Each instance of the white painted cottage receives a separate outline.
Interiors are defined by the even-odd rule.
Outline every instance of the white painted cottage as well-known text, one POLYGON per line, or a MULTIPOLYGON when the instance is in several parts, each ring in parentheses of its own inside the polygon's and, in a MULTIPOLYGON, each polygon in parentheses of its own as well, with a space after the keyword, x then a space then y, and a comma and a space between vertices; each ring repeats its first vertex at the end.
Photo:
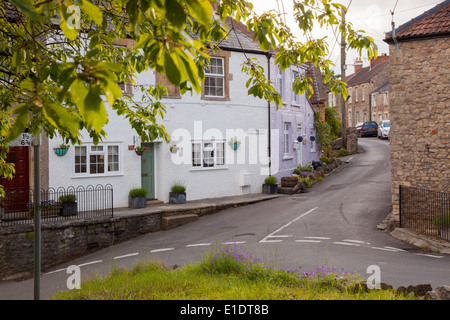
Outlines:
MULTIPOLYGON (((211 55, 210 66, 200 94, 180 94, 177 87, 168 85, 168 96, 162 101, 167 109, 164 119, 159 119, 171 137, 171 144, 158 140, 148 143, 142 143, 125 118, 118 116, 109 108, 110 120, 104 129, 107 133, 106 140, 95 146, 85 133, 82 146, 71 146, 67 154, 62 157, 55 154, 52 150, 62 143, 61 139, 48 140, 48 186, 52 188, 85 185, 110 184, 114 190, 114 207, 126 207, 128 203, 128 193, 130 189, 142 186, 148 190, 147 198, 161 200, 167 203, 171 185, 175 182, 180 182, 186 185, 187 200, 192 200, 204 198, 229 196, 261 192, 263 182, 268 173, 268 102, 248 95, 246 85, 249 76, 241 72, 242 64, 247 57, 254 58, 263 66, 267 66, 268 60, 257 44, 240 31, 230 32, 228 39, 221 42, 221 52, 211 55), (136 154, 132 145, 141 145, 147 149, 142 156, 136 154), (237 139, 240 143, 236 151, 230 143, 231 139, 237 139), (170 147, 175 145, 178 150, 174 153, 170 152, 170 147)), ((151 71, 139 74, 135 85, 153 85, 158 82, 166 83, 164 77, 151 71)), ((140 99, 138 90, 133 90, 136 100, 140 99)))

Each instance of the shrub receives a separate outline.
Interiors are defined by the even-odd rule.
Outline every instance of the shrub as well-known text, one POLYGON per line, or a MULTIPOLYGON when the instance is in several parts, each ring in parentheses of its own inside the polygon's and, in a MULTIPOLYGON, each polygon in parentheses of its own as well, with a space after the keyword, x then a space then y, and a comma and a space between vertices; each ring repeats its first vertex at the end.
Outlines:
POLYGON ((129 191, 129 197, 146 197, 147 193, 147 190, 144 188, 135 188, 129 191))
POLYGON ((181 193, 185 193, 186 189, 186 186, 181 182, 174 182, 171 187, 171 192, 181 194, 181 193))
POLYGON ((274 176, 270 176, 266 178, 265 177, 264 183, 267 184, 277 184, 277 180, 278 181, 276 177, 274 176))
POLYGON ((313 171, 314 169, 311 162, 310 163, 303 165, 299 164, 297 168, 298 169, 300 170, 298 171, 313 171))
POLYGON ((444 212, 432 221, 432 224, 436 226, 438 228, 450 228, 450 213, 446 213, 444 212))
POLYGON ((77 199, 75 194, 64 194, 66 195, 62 195, 59 197, 59 201, 63 203, 72 203, 76 202, 76 198, 77 199))
POLYGON ((338 152, 338 156, 341 157, 342 157, 346 156, 350 154, 351 153, 344 148, 341 148, 338 152))
POLYGON ((302 181, 307 188, 310 188, 313 184, 315 182, 308 177, 300 177, 300 181, 302 181))
POLYGON ((325 156, 322 156, 320 159, 323 163, 328 164, 330 164, 334 162, 334 158, 329 158, 325 156))

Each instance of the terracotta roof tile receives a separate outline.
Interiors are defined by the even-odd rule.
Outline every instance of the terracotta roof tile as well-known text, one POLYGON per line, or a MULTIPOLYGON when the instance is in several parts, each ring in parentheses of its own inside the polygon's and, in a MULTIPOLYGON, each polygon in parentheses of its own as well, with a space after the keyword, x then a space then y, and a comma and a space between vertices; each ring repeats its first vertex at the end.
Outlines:
MULTIPOLYGON (((396 39, 400 41, 401 40, 437 36, 450 35, 450 0, 447 0, 442 2, 433 8, 408 22, 398 27, 395 31, 396 39)), ((393 41, 392 32, 386 34, 386 41, 388 42, 393 41)))

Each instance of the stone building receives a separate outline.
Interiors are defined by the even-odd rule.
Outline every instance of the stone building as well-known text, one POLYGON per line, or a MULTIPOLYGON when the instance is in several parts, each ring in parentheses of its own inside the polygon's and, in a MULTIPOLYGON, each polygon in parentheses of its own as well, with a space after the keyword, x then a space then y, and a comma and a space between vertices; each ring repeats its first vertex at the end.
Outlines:
POLYGON ((347 119, 347 127, 353 127, 358 123, 373 120, 379 120, 371 118, 373 106, 372 107, 371 93, 386 83, 389 78, 389 56, 382 54, 376 58, 371 60, 369 66, 365 67, 362 66, 362 61, 359 65, 356 61, 355 72, 345 78, 348 85, 348 92, 349 98, 346 103, 347 119))
POLYGON ((389 81, 388 81, 382 85, 382 86, 375 90, 371 94, 371 111, 372 115, 371 120, 375 120, 378 124, 383 120, 389 120, 390 109, 389 106, 389 81))
POLYGON ((385 41, 390 45, 390 68, 389 91, 391 129, 390 133, 391 153, 391 169, 393 214, 399 214, 399 186, 404 185, 436 191, 446 192, 450 191, 450 156, 449 152, 450 138, 450 95, 449 90, 450 62, 450 47, 449 43, 450 27, 450 1, 447 0, 386 35, 385 41))

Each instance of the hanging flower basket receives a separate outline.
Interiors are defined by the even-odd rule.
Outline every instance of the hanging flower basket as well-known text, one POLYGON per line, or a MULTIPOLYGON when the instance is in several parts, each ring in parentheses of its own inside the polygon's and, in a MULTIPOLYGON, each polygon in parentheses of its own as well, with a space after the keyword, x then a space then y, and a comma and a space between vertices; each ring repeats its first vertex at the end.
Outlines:
POLYGON ((240 141, 236 140, 235 141, 232 137, 228 143, 233 150, 237 150, 239 146, 241 143, 240 141))
POLYGON ((171 145, 169 148, 169 149, 171 153, 177 153, 177 152, 180 148, 175 145, 171 145))
POLYGON ((146 150, 146 148, 141 146, 137 146, 136 148, 133 144, 133 149, 134 147, 135 152, 138 156, 142 156, 143 154, 146 150))
POLYGON ((69 146, 62 144, 58 147, 57 148, 53 148, 54 151, 57 156, 64 156, 67 152, 69 148, 69 146))

